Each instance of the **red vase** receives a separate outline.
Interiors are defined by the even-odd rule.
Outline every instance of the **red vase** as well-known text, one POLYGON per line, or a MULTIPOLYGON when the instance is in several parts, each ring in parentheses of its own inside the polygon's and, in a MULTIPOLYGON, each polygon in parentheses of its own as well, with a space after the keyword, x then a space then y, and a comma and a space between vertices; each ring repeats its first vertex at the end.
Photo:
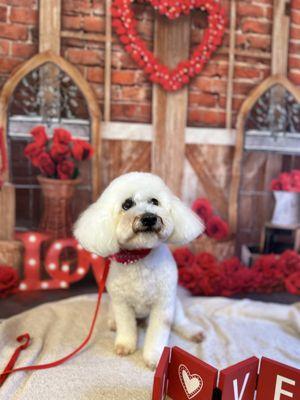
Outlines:
POLYGON ((44 232, 51 234, 53 239, 71 237, 72 235, 73 218, 72 213, 72 200, 76 191, 76 186, 81 182, 80 178, 69 180, 63 180, 47 178, 42 176, 37 177, 41 187, 43 196, 43 213, 39 225, 39 229, 44 232))

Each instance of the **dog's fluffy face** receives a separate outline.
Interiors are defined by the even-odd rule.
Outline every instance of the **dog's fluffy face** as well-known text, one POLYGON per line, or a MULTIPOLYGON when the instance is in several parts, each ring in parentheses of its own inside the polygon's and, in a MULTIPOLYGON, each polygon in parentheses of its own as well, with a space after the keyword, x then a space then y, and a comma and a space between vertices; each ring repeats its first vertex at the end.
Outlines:
POLYGON ((146 190, 139 190, 121 202, 119 214, 117 218, 116 234, 118 242, 121 248, 127 249, 148 248, 156 247, 159 243, 167 241, 174 229, 174 224, 170 212, 163 204, 163 200, 159 199, 157 195, 150 189, 146 190))
POLYGON ((90 251, 103 256, 107 256, 115 253, 122 249, 152 248, 158 246, 162 241, 181 245, 187 243, 195 238, 203 232, 203 225, 201 220, 173 194, 159 177, 149 173, 141 173, 135 172, 120 176, 111 183, 96 202, 89 207, 80 217, 75 226, 74 234, 83 247, 90 251))

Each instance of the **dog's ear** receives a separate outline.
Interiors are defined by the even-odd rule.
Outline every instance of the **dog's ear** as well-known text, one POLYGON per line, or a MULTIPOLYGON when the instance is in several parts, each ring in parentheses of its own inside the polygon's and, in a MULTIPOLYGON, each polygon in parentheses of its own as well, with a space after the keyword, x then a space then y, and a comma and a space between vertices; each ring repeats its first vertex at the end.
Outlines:
POLYGON ((172 244, 181 245, 186 244, 198 237, 204 230, 204 225, 200 218, 188 207, 183 203, 180 199, 173 195, 171 203, 171 208, 170 210, 174 225, 174 230, 169 239, 168 242, 172 244))
POLYGON ((83 248, 91 252, 104 257, 115 253, 119 251, 115 230, 116 226, 112 211, 101 207, 101 199, 95 203, 88 207, 80 216, 74 226, 74 235, 83 248))

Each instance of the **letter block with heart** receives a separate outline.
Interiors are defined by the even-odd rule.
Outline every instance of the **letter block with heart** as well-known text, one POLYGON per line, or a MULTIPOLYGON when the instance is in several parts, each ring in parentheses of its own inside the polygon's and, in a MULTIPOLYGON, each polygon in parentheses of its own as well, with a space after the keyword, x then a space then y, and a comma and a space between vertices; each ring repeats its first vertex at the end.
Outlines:
POLYGON ((222 400, 253 400, 256 388, 257 382, 258 367, 259 363, 259 359, 255 357, 252 357, 220 371, 219 382, 218 386, 222 394, 222 400))
POLYGON ((172 350, 171 359, 168 371, 168 387, 167 392, 168 396, 174 400, 211 400, 216 383, 218 370, 194 356, 175 346, 172 350))
POLYGON ((155 372, 153 384, 152 400, 164 400, 166 395, 167 387, 167 378, 169 363, 170 359, 171 349, 167 347, 165 347, 155 372))
POLYGON ((300 399, 300 369, 294 368, 270 359, 263 357, 261 361, 258 384, 257 391, 257 400, 285 400, 289 399, 298 400, 300 399))

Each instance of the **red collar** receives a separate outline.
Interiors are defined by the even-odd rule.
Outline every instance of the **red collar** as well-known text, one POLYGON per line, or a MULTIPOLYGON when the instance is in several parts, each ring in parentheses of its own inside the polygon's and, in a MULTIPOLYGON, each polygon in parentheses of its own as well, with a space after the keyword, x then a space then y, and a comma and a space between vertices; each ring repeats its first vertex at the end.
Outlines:
POLYGON ((114 260, 119 263, 124 264, 132 264, 144 258, 150 253, 152 249, 144 249, 128 250, 124 249, 126 250, 120 250, 119 252, 112 255, 108 257, 110 260, 114 260))

